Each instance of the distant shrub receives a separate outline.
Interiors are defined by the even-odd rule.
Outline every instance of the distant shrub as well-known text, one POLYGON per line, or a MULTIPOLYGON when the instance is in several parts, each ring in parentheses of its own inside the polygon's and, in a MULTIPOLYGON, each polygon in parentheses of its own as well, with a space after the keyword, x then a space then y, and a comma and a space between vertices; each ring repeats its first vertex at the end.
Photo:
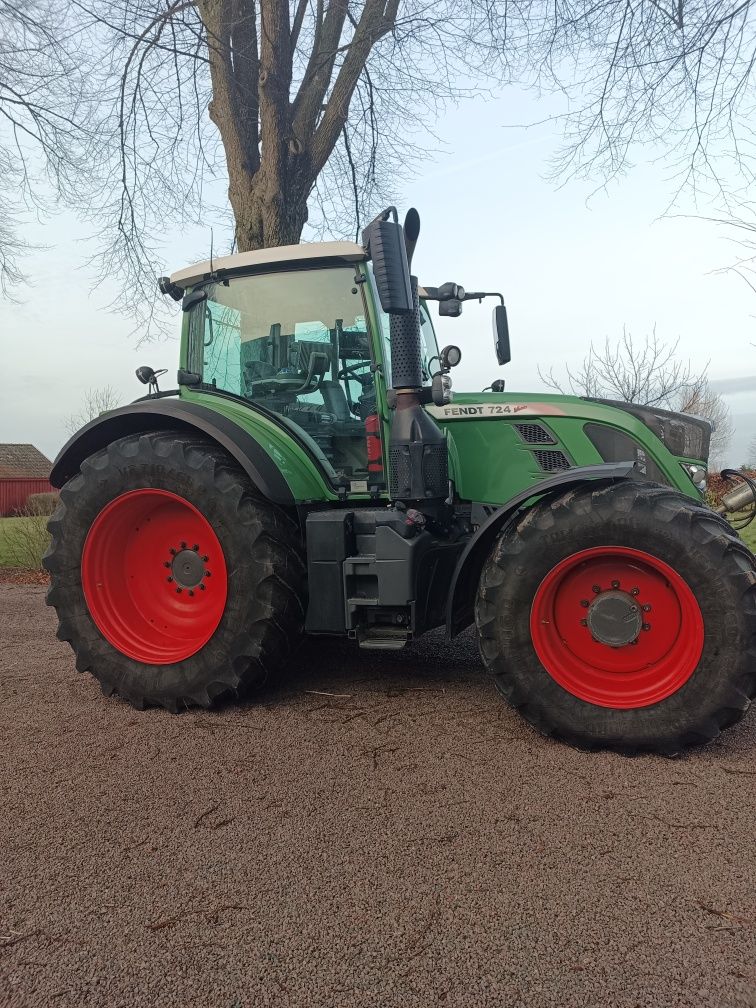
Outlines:
POLYGON ((5 554, 11 566, 35 571, 42 570, 42 559, 50 543, 50 535, 47 529, 49 511, 40 510, 39 506, 31 506, 27 503, 23 508, 19 509, 15 518, 7 519, 13 525, 6 537, 5 554))
POLYGON ((59 495, 57 492, 44 492, 32 494, 27 498, 25 508, 35 515, 52 515, 58 505, 59 495))

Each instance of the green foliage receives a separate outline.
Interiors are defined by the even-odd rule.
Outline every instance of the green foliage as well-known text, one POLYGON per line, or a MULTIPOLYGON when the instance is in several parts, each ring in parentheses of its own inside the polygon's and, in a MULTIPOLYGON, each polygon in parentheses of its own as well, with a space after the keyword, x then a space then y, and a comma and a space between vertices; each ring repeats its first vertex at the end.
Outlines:
POLYGON ((27 505, 23 513, 17 517, 5 518, 0 519, 0 566, 15 567, 28 570, 42 570, 42 558, 50 542, 50 537, 47 530, 48 514, 43 511, 35 513, 35 509, 27 505))

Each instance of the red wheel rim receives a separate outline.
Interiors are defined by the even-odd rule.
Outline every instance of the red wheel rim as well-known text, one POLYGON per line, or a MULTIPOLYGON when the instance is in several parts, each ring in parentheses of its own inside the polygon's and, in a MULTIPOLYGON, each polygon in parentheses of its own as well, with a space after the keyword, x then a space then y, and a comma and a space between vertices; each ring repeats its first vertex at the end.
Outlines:
POLYGON ((81 562, 82 586, 89 611, 101 635, 122 654, 145 664, 160 665, 179 662, 198 652, 213 635, 224 612, 227 594, 227 573, 222 548, 209 522, 196 507, 181 497, 165 490, 146 488, 127 492, 113 500, 97 515, 86 537, 81 562))
POLYGON ((618 709, 642 708, 657 703, 679 690, 692 675, 701 657, 704 639, 702 612, 690 587, 676 571, 659 558, 640 550, 614 546, 585 549, 566 558, 549 572, 538 587, 531 610, 530 627, 534 648, 545 670, 561 687, 580 699, 599 706, 618 709))

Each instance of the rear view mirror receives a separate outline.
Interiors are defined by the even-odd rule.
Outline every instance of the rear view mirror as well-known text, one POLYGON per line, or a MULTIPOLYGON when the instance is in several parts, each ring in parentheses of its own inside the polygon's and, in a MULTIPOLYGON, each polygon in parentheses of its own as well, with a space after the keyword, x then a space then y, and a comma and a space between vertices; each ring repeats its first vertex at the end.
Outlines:
POLYGON ((411 285, 404 233, 396 218, 396 210, 392 207, 378 217, 363 230, 362 240, 372 261, 375 280, 382 309, 388 314, 404 315, 413 313, 414 301, 411 285), (392 212, 394 219, 387 219, 392 212))
POLYGON ((493 324, 495 347, 497 360, 500 365, 508 364, 511 360, 511 356, 508 323, 506 307, 502 304, 495 307, 493 313, 493 324))

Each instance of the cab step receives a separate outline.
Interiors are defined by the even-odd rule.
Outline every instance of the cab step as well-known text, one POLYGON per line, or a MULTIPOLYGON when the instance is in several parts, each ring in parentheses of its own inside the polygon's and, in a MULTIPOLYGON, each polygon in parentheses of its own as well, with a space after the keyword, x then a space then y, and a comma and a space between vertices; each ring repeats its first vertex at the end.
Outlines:
POLYGON ((398 650, 404 647, 411 637, 410 631, 405 628, 395 627, 372 627, 367 631, 358 631, 358 643, 360 648, 374 650, 398 650))

